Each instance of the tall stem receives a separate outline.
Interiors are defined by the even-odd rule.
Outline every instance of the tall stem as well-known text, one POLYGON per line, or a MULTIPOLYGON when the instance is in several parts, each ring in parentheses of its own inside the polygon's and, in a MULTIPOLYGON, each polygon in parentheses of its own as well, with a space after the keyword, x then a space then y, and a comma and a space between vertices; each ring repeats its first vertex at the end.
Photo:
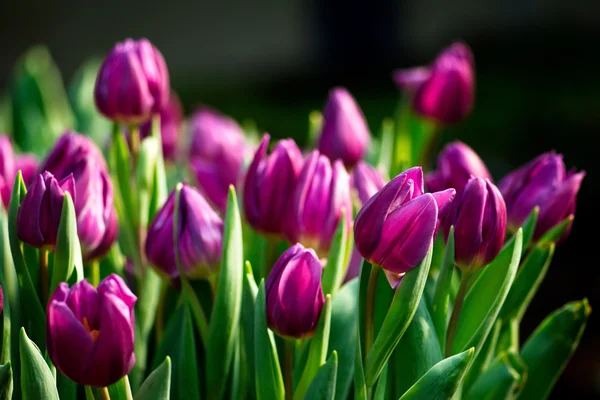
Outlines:
POLYGON ((130 134, 131 152, 133 160, 133 165, 135 170, 136 163, 137 161, 137 157, 140 145, 140 133, 139 126, 137 125, 133 125, 131 126, 130 127, 130 134))
POLYGON ((367 290, 365 310, 365 348, 364 357, 366 358, 374 342, 374 311, 376 290, 377 286, 379 273, 381 269, 378 265, 372 265, 367 290))
POLYGON ((97 388, 97 392, 99 396, 100 400, 110 400, 110 395, 107 387, 97 388))
POLYGON ((48 299, 49 283, 48 260, 48 250, 46 247, 42 247, 39 251, 39 265, 40 287, 40 291, 42 296, 43 304, 46 304, 48 299))
POLYGON ((285 396, 285 400, 293 400, 293 364, 294 342, 292 339, 285 339, 284 358, 284 370, 285 396))
POLYGON ((100 282, 100 267, 99 262, 97 259, 91 262, 91 282, 94 287, 98 286, 100 282))
POLYGON ((457 325, 464 301, 466 295, 469 287, 469 282, 473 274, 472 272, 463 272, 458 292, 455 301, 449 324, 447 333, 446 348, 446 357, 450 356, 452 351, 452 346, 454 339, 457 325))

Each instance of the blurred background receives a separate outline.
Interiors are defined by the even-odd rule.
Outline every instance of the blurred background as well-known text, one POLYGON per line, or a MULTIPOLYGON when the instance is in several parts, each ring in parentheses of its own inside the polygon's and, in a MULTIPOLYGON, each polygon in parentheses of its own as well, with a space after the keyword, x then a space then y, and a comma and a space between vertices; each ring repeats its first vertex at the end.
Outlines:
POLYGON ((569 240, 558 247, 552 266, 523 323, 521 335, 525 339, 547 314, 572 300, 588 297, 594 310, 578 350, 555 388, 552 398, 600 398, 600 267, 593 246, 597 245, 598 219, 596 209, 600 172, 596 137, 600 132, 600 66, 595 52, 600 48, 600 1, 515 0, 327 1, 280 0, 177 2, 167 5, 152 1, 118 1, 88 2, 65 0, 24 2, 2 1, 0 7, 0 94, 8 89, 15 65, 22 54, 34 44, 46 44, 66 83, 70 82, 83 62, 93 56, 102 57, 116 42, 128 37, 148 37, 162 52, 168 64, 173 87, 180 96, 188 113, 201 104, 209 104, 241 121, 252 119, 260 131, 267 131, 277 137, 296 137, 301 143, 306 138, 309 111, 321 109, 330 88, 342 84, 352 92, 363 109, 373 133, 377 136, 383 117, 392 116, 399 96, 390 76, 392 69, 429 63, 440 49, 459 39, 468 42, 475 55, 477 79, 476 107, 469 121, 444 131, 443 142, 459 139, 468 143, 482 156, 496 179, 542 152, 554 149, 563 154, 567 166, 588 171, 579 196, 576 220, 569 240))

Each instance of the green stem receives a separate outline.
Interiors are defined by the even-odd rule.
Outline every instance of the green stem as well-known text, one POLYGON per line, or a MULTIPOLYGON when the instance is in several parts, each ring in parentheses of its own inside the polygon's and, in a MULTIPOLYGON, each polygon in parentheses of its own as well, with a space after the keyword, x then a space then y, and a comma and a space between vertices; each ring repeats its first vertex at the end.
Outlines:
POLYGON ((425 171, 431 170, 433 166, 433 159, 435 154, 435 150, 440 139, 442 130, 441 126, 437 125, 437 124, 430 128, 432 130, 427 136, 426 143, 424 147, 424 151, 418 164, 422 166, 425 171))
POLYGON ((133 400, 133 399, 130 382, 129 381, 128 375, 125 375, 123 379, 124 381, 125 388, 126 394, 126 400, 133 400))
POLYGON ((48 300, 49 282, 48 261, 48 250, 46 247, 42 247, 39 251, 39 266, 40 286, 40 290, 42 298, 42 301, 45 306, 48 300))
POLYGON ((164 306, 168 289, 169 284, 167 279, 162 279, 161 283, 161 287, 159 301, 157 308, 157 312, 155 321, 156 333, 156 343, 160 343, 164 332, 164 306))
POLYGON ((91 284, 95 287, 99 286, 100 280, 100 268, 99 261, 96 259, 91 262, 91 267, 90 265, 91 271, 91 284))
POLYGON ((130 134, 131 152, 133 160, 134 171, 135 169, 136 164, 137 160, 137 157, 140 145, 140 133, 139 126, 137 125, 131 125, 130 128, 130 134))
POLYGON ((457 325, 465 298, 469 288, 469 282, 474 273, 471 272, 463 272, 461 278, 459 289, 456 297, 447 332, 446 349, 446 357, 450 356, 452 352, 452 346, 454 339, 457 325))
POLYGON ((110 400, 110 395, 107 387, 97 388, 97 392, 99 396, 100 400, 110 400))
POLYGON ((368 284, 365 309, 365 348, 364 357, 366 358, 374 342, 374 313, 375 299, 378 280, 379 273, 381 269, 378 265, 372 265, 368 284))
POLYGON ((189 305, 190 305, 193 316, 202 341, 205 346, 208 342, 208 335, 209 329, 207 319, 205 315, 201 305, 198 299, 191 286, 187 280, 182 278, 181 281, 183 294, 189 305))
POLYGON ((86 385, 85 388, 85 390, 86 400, 95 400, 95 399, 92 387, 86 385))
POLYGON ((295 344, 292 339, 285 339, 284 360, 284 369, 285 397, 286 400, 293 400, 293 357, 295 344))

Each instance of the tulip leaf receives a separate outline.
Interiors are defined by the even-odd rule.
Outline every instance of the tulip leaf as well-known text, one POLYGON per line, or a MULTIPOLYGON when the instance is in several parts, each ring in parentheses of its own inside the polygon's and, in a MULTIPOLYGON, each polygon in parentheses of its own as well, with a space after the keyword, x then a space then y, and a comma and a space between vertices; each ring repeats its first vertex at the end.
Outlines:
POLYGON ((155 178, 155 173, 157 158, 162 150, 157 139, 153 137, 147 137, 141 142, 137 157, 135 176, 135 182, 137 193, 137 210, 139 226, 145 227, 148 226, 150 215, 150 210, 154 188, 155 178))
POLYGON ((357 322, 358 279, 353 279, 342 287, 333 299, 332 303, 331 320, 331 326, 329 340, 329 356, 336 350, 339 360, 337 374, 335 399, 347 399, 353 378, 355 353, 356 351, 357 322))
POLYGON ((11 400, 13 393, 13 376, 12 372, 11 363, 7 362, 6 364, 0 366, 0 400, 11 400))
POLYGON ((410 324, 412 319, 415 314, 422 295, 428 275, 432 254, 432 245, 426 256, 419 266, 406 273, 397 289, 384 321, 369 353, 366 357, 365 378, 368 387, 372 387, 376 382, 378 377, 402 336, 410 324))
POLYGON ((528 377, 521 395, 522 399, 544 399, 548 397, 552 388, 574 352, 584 331, 591 309, 586 298, 581 301, 571 302, 554 312, 543 321, 527 340, 523 346, 521 353, 521 357, 528 369, 528 377))
POLYGON ((394 367, 396 376, 394 382, 399 393, 403 393, 409 388, 434 365, 443 359, 441 350, 429 312, 425 303, 425 299, 422 297, 415 314, 410 324, 396 347, 396 354, 394 367))
POLYGON ((256 394, 257 400, 264 400, 268 399, 283 400, 285 392, 282 375, 273 334, 268 328, 267 324, 266 309, 266 299, 264 278, 260 283, 256 298, 255 309, 254 338, 255 350, 255 354, 261 356, 255 357, 255 372, 256 394))
POLYGON ((21 307, 22 325, 28 327, 31 336, 34 342, 40 346, 41 351, 45 351, 45 343, 46 339, 45 332, 45 313, 39 297, 30 275, 29 270, 24 258, 21 243, 17 236, 17 216, 20 205, 26 193, 25 185, 20 170, 16 177, 11 196, 9 208, 9 226, 8 224, 10 246, 17 275, 19 284, 19 295, 21 307))
POLYGON ((246 364, 251 367, 247 368, 249 389, 250 393, 255 393, 254 360, 255 356, 254 335, 255 305, 258 288, 254 279, 253 272, 250 263, 246 261, 245 265, 242 300, 242 310, 241 321, 244 338, 243 342, 246 359, 246 364))
POLYGON ((77 223, 74 205, 70 195, 67 191, 64 197, 60 222, 58 229, 57 238, 54 256, 54 264, 51 281, 50 293, 53 293, 61 282, 66 282, 74 271, 77 273, 77 281, 83 280, 83 265, 81 248, 77 232, 77 223))
POLYGON ((246 399, 247 389, 248 391, 247 362, 243 352, 244 343, 243 332, 238 332, 232 364, 232 370, 229 389, 227 398, 238 399, 246 399))
POLYGON ((452 286, 452 279, 454 271, 454 227, 451 227, 447 240, 443 258, 435 286, 435 290, 431 307, 431 318, 434 324, 437 336, 441 349, 445 349, 446 345, 446 338, 449 312, 449 308, 452 286))
POLYGON ((454 394, 457 390, 474 355, 474 348, 470 349, 445 359, 436 364, 411 387, 406 393, 402 395, 401 400, 411 400, 415 399, 424 400, 444 400, 451 399, 454 394))
POLYGON ((234 187, 230 185, 227 212, 224 225, 223 246, 223 254, 217 293, 210 323, 208 342, 206 346, 207 356, 207 384, 209 393, 213 393, 215 398, 221 398, 225 391, 228 373, 230 368, 236 342, 236 336, 240 321, 244 262, 243 257, 242 228, 240 215, 234 187))
POLYGON ((539 206, 535 206, 534 208, 523 224, 522 226, 523 234, 523 240, 522 253, 524 254, 527 250, 533 239, 533 234, 534 236, 535 229, 539 215, 539 206))
POLYGON ((59 400, 58 393, 54 377, 36 344, 29 339, 26 334, 23 327, 20 332, 20 336, 19 340, 20 346, 21 374, 21 389, 23 399, 45 399, 49 400, 54 399, 59 400))
POLYGON ((354 398, 357 400, 367 400, 368 396, 364 371, 362 357, 362 352, 360 339, 360 335, 357 335, 357 339, 355 356, 354 369, 354 398))
POLYGON ((132 396, 131 389, 129 383, 128 377, 126 376, 115 383, 107 387, 109 394, 111 400, 132 400, 132 396))
POLYGON ((154 181, 153 188, 154 190, 150 207, 150 216, 149 220, 153 219, 157 211, 162 207, 168 196, 168 187, 167 176, 165 168, 163 152, 160 116, 159 113, 152 118, 152 136, 158 143, 158 149, 160 149, 156 158, 154 173, 154 181))
POLYGON ((454 339, 451 350, 453 355, 472 347, 478 352, 485 341, 494 324, 514 280, 521 256, 522 236, 521 228, 514 237, 502 250, 495 260, 483 269, 474 282, 465 297, 464 304, 460 314, 454 339))
POLYGON ((527 256, 518 272, 500 313, 500 317, 505 320, 515 317, 520 321, 544 278, 551 262, 554 252, 555 246, 552 242, 549 246, 540 247, 540 245, 536 245, 527 256))
POLYGON ((158 347, 153 364, 155 369, 159 367, 160 360, 165 360, 168 355, 172 361, 171 380, 170 392, 173 399, 195 399, 200 398, 198 366, 196 356, 196 345, 191 315, 187 304, 184 302, 178 309, 167 325, 164 335, 158 347))
POLYGON ((572 214, 546 232, 540 239, 537 243, 541 246, 549 245, 551 243, 555 243, 560 240, 563 235, 565 234, 572 224, 574 219, 574 215, 572 214))
POLYGON ((135 395, 134 400, 170 400, 171 372, 171 359, 167 356, 163 362, 149 375, 135 395))
POLYGON ((328 256, 327 265, 323 271, 322 282, 323 292, 326 294, 330 294, 335 295, 342 283, 346 270, 346 257, 348 241, 348 231, 344 214, 351 211, 344 209, 337 227, 328 256))
POLYGON ((466 393, 474 382, 489 366, 496 356, 496 349, 497 345, 503 325, 501 320, 499 318, 495 323, 493 328, 483 345, 471 364, 463 381, 463 391, 466 393))
POLYGON ((328 352, 331 322, 332 299, 329 293, 325 298, 325 303, 322 310, 320 318, 311 341, 308 356, 303 373, 294 393, 294 399, 303 399, 313 379, 321 366, 325 363, 328 352))
POLYGON ((338 367, 338 361, 337 352, 333 351, 325 364, 320 367, 318 371, 307 390, 304 399, 317 400, 332 400, 335 398, 336 388, 336 379, 338 367))
POLYGON ((475 382, 465 398, 468 400, 494 400, 513 399, 519 397, 519 393, 526 381, 527 377, 527 368, 516 352, 510 351, 501 353, 486 370, 475 382))
POLYGON ((394 141, 394 121, 390 118, 385 118, 382 122, 380 133, 380 139, 378 145, 371 147, 375 149, 375 158, 371 164, 376 166, 380 170, 391 171, 391 159, 392 155, 390 151, 393 147, 394 141))

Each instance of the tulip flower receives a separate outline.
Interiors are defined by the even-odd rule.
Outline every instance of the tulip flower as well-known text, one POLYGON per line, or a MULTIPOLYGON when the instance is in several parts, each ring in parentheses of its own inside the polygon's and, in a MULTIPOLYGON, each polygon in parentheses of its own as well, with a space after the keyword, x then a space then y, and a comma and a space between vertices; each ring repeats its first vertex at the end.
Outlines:
POLYGON ((326 254, 329 248, 342 215, 342 209, 346 210, 344 216, 347 229, 350 230, 352 208, 350 194, 349 177, 340 159, 332 164, 329 159, 315 150, 310 155, 305 162, 294 190, 291 195, 288 211, 282 226, 283 233, 290 243, 300 242, 306 246, 314 248, 319 254, 326 254))
POLYGON ((431 172, 425 176, 425 185, 429 191, 438 191, 450 188, 456 189, 457 193, 461 192, 469 180, 472 176, 492 180, 492 178, 486 166, 477 154, 468 146, 460 141, 456 141, 446 145, 439 155, 437 161, 437 171, 431 172))
POLYGON ((266 234, 282 234, 282 222, 285 214, 288 210, 288 197, 294 189, 303 165, 303 157, 295 142, 291 139, 282 140, 277 143, 271 154, 267 156, 270 137, 266 134, 257 150, 253 160, 246 174, 243 196, 243 201, 246 218, 250 225, 255 229, 266 234))
POLYGON ((102 281, 97 289, 84 280, 77 283, 70 288, 67 283, 61 283, 50 299, 47 308, 47 350, 52 362, 65 376, 79 384, 97 387, 106 387, 116 382, 129 373, 135 363, 134 346, 134 335, 135 329, 133 308, 137 299, 120 277, 113 274, 102 281))
POLYGON ((26 186, 29 186, 35 178, 37 174, 38 166, 38 160, 34 155, 30 154, 21 154, 16 156, 15 163, 15 171, 21 171, 24 182, 26 186))
POLYGON ((356 192, 361 205, 365 204, 374 194, 384 186, 384 181, 379 171, 365 162, 361 160, 352 171, 350 175, 350 180, 351 186, 356 192))
POLYGON ((321 153, 333 160, 341 159, 347 168, 352 168, 356 163, 362 159, 366 152, 370 142, 370 132, 363 114, 355 100, 345 88, 338 87, 331 90, 323 112, 323 123, 318 148, 321 153))
POLYGON ((240 180, 245 158, 251 148, 245 139, 243 130, 232 120, 208 108, 202 108, 193 115, 191 123, 192 145, 191 143, 190 162, 192 171, 201 190, 215 207, 224 213, 226 208, 229 185, 237 186, 240 180))
POLYGON ((465 119, 471 112, 473 108, 475 83, 473 55, 467 45, 459 42, 454 44, 440 53, 430 67, 419 67, 406 70, 399 70, 394 72, 394 79, 397 85, 411 96, 411 103, 414 110, 421 115, 435 120, 444 124, 453 124, 465 119))
POLYGON ((455 194, 454 188, 434 193, 424 193, 423 176, 421 167, 414 167, 400 174, 369 199, 359 212, 355 220, 354 229, 355 244, 362 257, 369 262, 382 267, 392 287, 397 288, 404 274, 421 263, 432 245, 438 224, 439 215, 446 213, 455 194))
MULTIPOLYGON (((583 171, 577 173, 573 170, 567 172, 561 155, 552 152, 548 152, 541 155, 527 164, 510 173, 500 181, 499 188, 506 202, 508 214, 508 225, 510 231, 516 231, 524 222, 535 207, 539 206, 539 213, 534 235, 534 240, 541 238, 543 234, 575 212, 577 194, 585 174, 583 171)), ((563 239, 567 236, 570 230, 570 225, 562 238, 563 239)))
POLYGON ((299 338, 311 335, 316 328, 324 303, 324 297, 321 282, 322 268, 321 263, 314 250, 304 248, 301 244, 297 243, 284 252, 275 264, 269 275, 265 285, 266 301, 266 310, 268 325, 275 332, 284 337, 299 338))
POLYGON ((72 131, 65 131, 56 142, 42 165, 41 169, 50 171, 57 176, 63 176, 71 173, 72 166, 77 164, 86 159, 92 159, 98 163, 101 169, 108 170, 107 164, 101 151, 95 143, 85 136, 72 131))
POLYGON ((507 215, 505 203, 498 189, 488 179, 474 177, 469 180, 464 189, 453 202, 447 215, 444 220, 444 232, 447 239, 451 226, 454 226, 455 256, 456 264, 464 271, 472 272, 490 263, 499 254, 505 239, 507 215))
MULTIPOLYGON (((171 91, 168 102, 160 111, 160 127, 163 155, 166 160, 175 161, 177 156, 178 143, 183 121, 183 109, 180 101, 177 95, 171 91)), ((152 127, 152 119, 140 126, 140 134, 142 138, 150 136, 152 127)))
POLYGON ((29 188, 20 206, 17 217, 17 235, 20 240, 34 247, 39 248, 46 246, 53 247, 56 243, 57 234, 61 216, 64 196, 65 191, 68 191, 74 200, 76 199, 75 184, 73 176, 69 175, 59 182, 55 178, 51 173, 46 171, 38 176, 29 188))
MULTIPOLYGON (((199 279, 207 278, 217 271, 219 266, 222 252, 223 230, 223 221, 198 191, 187 185, 183 185, 179 196, 178 249, 182 271, 188 278, 199 279)), ((172 278, 178 278, 178 272, 175 255, 173 228, 173 220, 175 208, 176 191, 173 191, 162 208, 156 215, 148 230, 145 248, 148 259, 161 273, 172 278)))
POLYGON ((111 120, 126 124, 139 124, 149 119, 152 114, 160 112, 167 102, 169 97, 169 75, 165 61, 161 53, 146 39, 138 40, 128 39, 121 43, 117 43, 103 61, 95 84, 94 95, 96 106, 101 113, 111 120))
POLYGON ((0 196, 5 207, 8 208, 14 180, 16 172, 15 165, 15 157, 13 148, 9 137, 4 135, 0 136, 0 196))

